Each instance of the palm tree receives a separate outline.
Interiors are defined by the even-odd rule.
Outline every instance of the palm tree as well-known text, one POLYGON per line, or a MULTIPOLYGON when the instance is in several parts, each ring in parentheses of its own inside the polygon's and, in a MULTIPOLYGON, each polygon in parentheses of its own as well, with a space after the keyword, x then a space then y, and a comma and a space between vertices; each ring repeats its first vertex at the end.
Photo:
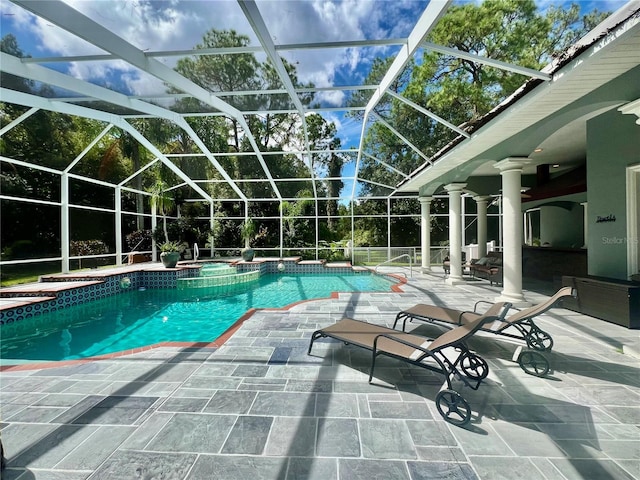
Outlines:
POLYGON ((157 210, 157 212, 161 214, 163 218, 163 229, 165 237, 165 242, 169 242, 166 221, 166 216, 173 208, 175 202, 172 196, 167 192, 168 186, 163 180, 159 180, 150 188, 151 198, 151 206, 157 210))
POLYGON ((241 236, 245 242, 245 249, 251 248, 251 243, 255 238, 257 231, 257 226, 255 222, 254 222, 252 218, 248 217, 241 225, 241 236))

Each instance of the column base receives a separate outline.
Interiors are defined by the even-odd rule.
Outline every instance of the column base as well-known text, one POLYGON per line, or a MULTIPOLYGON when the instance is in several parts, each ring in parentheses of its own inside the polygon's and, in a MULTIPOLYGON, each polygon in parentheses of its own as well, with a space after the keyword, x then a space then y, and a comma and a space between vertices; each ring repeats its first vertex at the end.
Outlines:
POLYGON ((452 286, 461 285, 466 283, 464 279, 460 276, 459 277, 449 276, 449 277, 445 279, 445 283, 452 286))
POLYGON ((432 270, 430 266, 422 266, 421 268, 421 272, 424 273, 432 273, 432 270))
POLYGON ((522 308, 531 306, 532 304, 531 302, 527 301, 522 293, 507 293, 503 291, 500 295, 493 300, 496 302, 507 302, 511 303, 515 307, 522 308))

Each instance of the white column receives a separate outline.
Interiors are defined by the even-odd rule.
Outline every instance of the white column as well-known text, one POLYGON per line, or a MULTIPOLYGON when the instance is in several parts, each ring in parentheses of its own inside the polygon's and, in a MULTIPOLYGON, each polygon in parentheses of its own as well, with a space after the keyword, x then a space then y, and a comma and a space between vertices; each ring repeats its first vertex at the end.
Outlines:
POLYGON ((210 201, 209 208, 209 222, 211 235, 210 240, 210 258, 214 258, 215 240, 213 236, 213 232, 215 225, 215 210, 214 203, 210 201))
POLYGON ((462 245, 462 229, 461 206, 461 199, 462 191, 467 183, 453 183, 445 186, 445 190, 449 193, 449 242, 450 250, 449 254, 450 262, 450 274, 446 281, 448 284, 453 285, 463 283, 462 272, 462 257, 461 253, 462 245))
POLYGON ((487 244, 487 207, 490 196, 475 196, 474 199, 477 205, 477 228, 478 258, 485 257, 487 252, 486 246, 487 244))
MULTIPOLYGON (((151 228, 152 232, 155 232, 157 225, 157 209, 155 203, 152 207, 151 216, 151 228)), ((152 261, 157 262, 158 258, 155 239, 152 234, 152 261)))
POLYGON ((390 198, 387 198, 387 261, 391 260, 392 259, 391 242, 391 202, 390 198))
MULTIPOLYGON (((466 229, 467 224, 466 211, 466 202, 461 198, 461 211, 460 213, 462 221, 461 226, 461 246, 464 247, 469 243, 467 240, 466 234, 467 228, 466 229)), ((466 252, 466 249, 462 250, 466 252)))
POLYGON ((582 202, 581 204, 583 207, 583 221, 584 225, 583 230, 583 247, 581 248, 587 248, 588 242, 588 202, 582 202))
POLYGON ((521 204, 521 179, 523 167, 531 161, 526 158, 506 158, 495 165, 500 171, 502 177, 503 213, 503 289, 496 301, 510 301, 514 306, 524 306, 529 305, 522 292, 522 233, 523 235, 521 204))
POLYGON ((503 227, 504 223, 503 214, 503 201, 502 196, 497 198, 498 214, 499 229, 498 238, 498 244, 500 250, 503 246, 503 241, 504 231, 503 227))
POLYGON ((351 201, 350 204, 350 214, 351 236, 351 242, 352 246, 351 251, 351 257, 350 259, 353 265, 355 258, 355 247, 356 247, 354 239, 355 235, 354 209, 354 203, 356 202, 351 201))
POLYGON ((115 237, 116 259, 116 265, 121 266, 122 264, 123 251, 122 236, 122 193, 121 186, 117 186, 115 189, 115 237))
POLYGON ((315 259, 318 260, 319 258, 319 221, 318 216, 319 208, 317 196, 316 195, 315 204, 315 238, 316 242, 315 259))
POLYGON ((69 273, 70 269, 70 250, 69 205, 69 178, 66 172, 61 175, 61 254, 62 260, 61 269, 62 273, 69 273))
POLYGON ((282 200, 280 200, 279 203, 279 241, 280 245, 278 246, 280 247, 279 252, 279 257, 282 258, 283 256, 284 226, 283 211, 282 204, 282 200))
POLYGON ((431 244, 430 243, 430 233, 431 225, 430 208, 432 197, 419 197, 419 201, 421 205, 421 246, 422 268, 422 272, 425 273, 431 272, 430 251, 431 244))

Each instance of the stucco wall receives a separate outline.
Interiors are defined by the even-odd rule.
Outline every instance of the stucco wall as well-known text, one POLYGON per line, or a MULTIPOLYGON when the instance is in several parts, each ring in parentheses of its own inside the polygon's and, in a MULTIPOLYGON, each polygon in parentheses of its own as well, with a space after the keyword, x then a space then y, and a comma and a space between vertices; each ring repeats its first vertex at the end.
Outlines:
POLYGON ((628 279, 627 268, 626 175, 626 166, 640 162, 640 126, 635 124, 636 117, 632 115, 624 115, 614 109, 587 122, 587 179, 588 213, 588 274, 623 279, 628 279), (597 221, 599 220, 615 218, 615 221, 597 221))
POLYGON ((580 204, 574 203, 572 209, 568 209, 555 206, 542 206, 540 209, 540 241, 550 243, 552 247, 561 248, 581 248, 584 242, 583 233, 583 209, 580 204))

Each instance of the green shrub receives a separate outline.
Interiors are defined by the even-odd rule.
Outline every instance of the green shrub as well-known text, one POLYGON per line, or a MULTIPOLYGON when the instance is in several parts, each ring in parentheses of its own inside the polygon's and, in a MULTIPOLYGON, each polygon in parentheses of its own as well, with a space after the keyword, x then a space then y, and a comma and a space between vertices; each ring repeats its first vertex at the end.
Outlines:
POLYGON ((7 247, 2 250, 2 260, 11 260, 31 258, 36 258, 41 254, 36 250, 36 246, 34 242, 30 240, 19 240, 7 247))
POLYGON ((106 244, 101 240, 76 240, 70 242, 70 252, 72 256, 78 256, 97 255, 105 253, 108 253, 108 248, 106 244))
POLYGON ((129 252, 130 251, 147 251, 151 250, 152 244, 152 230, 137 230, 132 232, 125 237, 129 252))
POLYGON ((162 253, 177 252, 182 252, 183 248, 183 246, 178 242, 173 241, 169 241, 167 242, 163 242, 159 247, 162 253))

